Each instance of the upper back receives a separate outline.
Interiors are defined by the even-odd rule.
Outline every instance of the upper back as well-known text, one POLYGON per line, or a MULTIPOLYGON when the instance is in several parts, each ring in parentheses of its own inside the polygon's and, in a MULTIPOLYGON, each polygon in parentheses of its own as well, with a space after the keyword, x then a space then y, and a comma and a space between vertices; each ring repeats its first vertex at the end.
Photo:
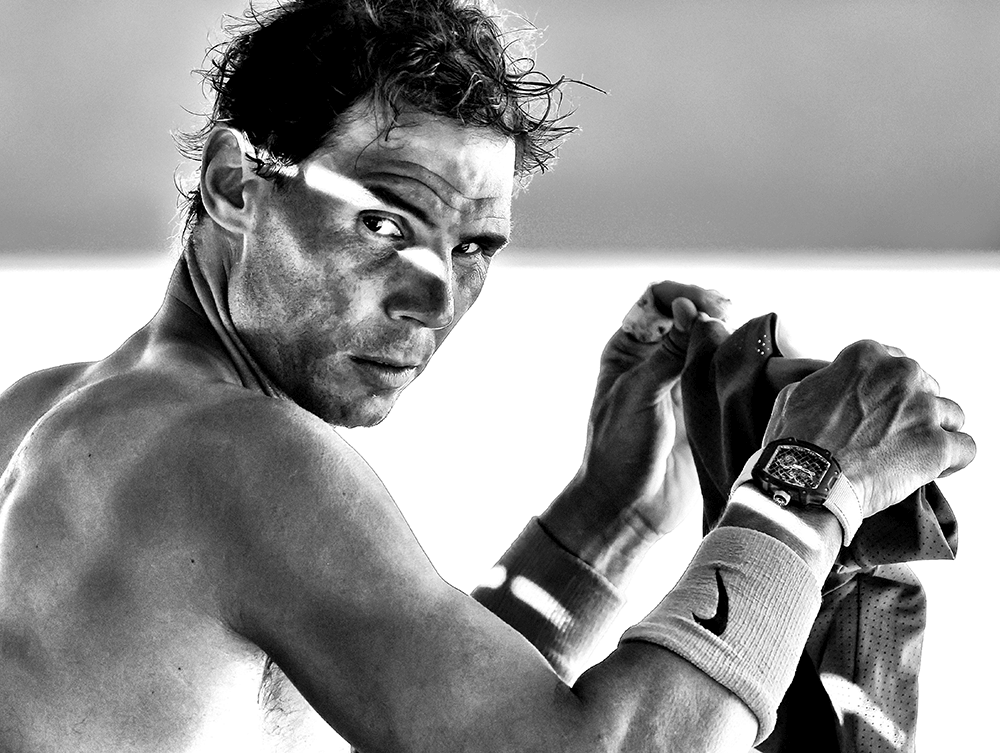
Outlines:
MULTIPOLYGON (((237 636, 220 620, 208 574, 198 566, 210 542, 199 535, 198 513, 206 495, 193 490, 201 474, 189 463, 197 438, 189 435, 197 414, 220 402, 217 388, 175 378, 163 370, 78 364, 28 375, 0 397, 0 711, 0 751, 20 741, 27 749, 76 741, 76 750, 99 749, 110 740, 129 740, 131 750, 185 750, 196 727, 182 720, 203 718, 222 701, 238 715, 254 713, 262 653, 237 636)), ((247 721, 228 719, 230 731, 247 721)))

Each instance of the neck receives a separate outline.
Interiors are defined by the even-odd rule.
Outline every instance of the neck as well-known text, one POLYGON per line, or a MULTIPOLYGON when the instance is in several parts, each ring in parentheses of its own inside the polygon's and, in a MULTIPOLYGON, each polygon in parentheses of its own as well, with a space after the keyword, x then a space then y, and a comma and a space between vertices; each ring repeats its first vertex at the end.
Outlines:
POLYGON ((161 314, 171 318, 179 306, 195 316, 203 329, 206 325, 214 334, 216 342, 212 343, 210 348, 223 362, 224 367, 235 381, 247 388, 271 397, 286 398, 285 394, 279 389, 254 359, 239 335, 229 313, 227 291, 227 272, 221 263, 210 266, 203 265, 192 249, 188 249, 178 263, 168 286, 165 304, 161 314))

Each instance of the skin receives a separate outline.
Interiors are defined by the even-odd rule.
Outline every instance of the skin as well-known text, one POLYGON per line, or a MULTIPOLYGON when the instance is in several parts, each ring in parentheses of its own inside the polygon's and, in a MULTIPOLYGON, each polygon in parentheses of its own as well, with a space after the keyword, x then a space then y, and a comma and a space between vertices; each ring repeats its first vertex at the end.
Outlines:
MULTIPOLYGON (((508 242, 513 184, 514 143, 482 130, 469 137, 442 120, 405 116, 386 140, 380 138, 376 121, 364 109, 348 117, 349 126, 338 131, 337 145, 314 154, 282 190, 248 176, 241 197, 229 197, 241 210, 239 216, 216 204, 232 255, 227 274, 232 322, 259 365, 294 401, 330 423, 343 426, 371 425, 384 418, 404 388, 423 370, 438 347, 479 296, 492 256, 508 242)), ((207 180, 229 181, 236 171, 229 165, 210 162, 207 180)), ((219 131, 208 152, 231 150, 231 133, 219 131)))
MULTIPOLYGON (((201 186, 207 212, 154 320, 101 362, 61 367, 25 378, 0 398, 0 606, 0 751, 164 751, 296 749, 297 739, 261 710, 258 694, 268 655, 292 685, 277 681, 275 708, 302 699, 330 726, 363 751, 747 751, 756 733, 756 720, 739 699, 672 653, 648 644, 626 644, 569 688, 522 635, 440 579, 375 474, 331 427, 377 423, 476 299, 490 259, 509 233, 514 147, 491 133, 413 112, 383 141, 371 117, 360 111, 279 190, 253 173, 235 132, 220 128, 206 144, 201 186)), ((604 354, 586 455, 580 471, 542 517, 559 541, 621 583, 646 546, 675 523, 676 512, 654 482, 679 462, 669 397, 684 364, 676 350, 630 342, 619 331, 604 354), (614 469, 641 449, 634 471, 615 480, 614 469)), ((814 437, 806 409, 842 417, 841 404, 858 404, 865 419, 827 420, 824 436, 887 435, 901 414, 921 431, 892 433, 901 443, 880 455, 880 468, 919 484, 972 460, 953 407, 939 405, 918 373, 883 368, 893 355, 870 352, 858 366, 901 410, 867 411, 865 398, 838 388, 839 372, 804 382, 776 419, 814 437)), ((831 514, 769 507, 732 509, 722 523, 764 530, 798 551, 821 583, 841 543, 839 527, 831 514)), ((696 312, 722 308, 716 293, 670 283, 660 290, 659 305, 674 309, 681 347, 716 324, 696 312)), ((872 475, 859 451, 847 472, 872 475)))

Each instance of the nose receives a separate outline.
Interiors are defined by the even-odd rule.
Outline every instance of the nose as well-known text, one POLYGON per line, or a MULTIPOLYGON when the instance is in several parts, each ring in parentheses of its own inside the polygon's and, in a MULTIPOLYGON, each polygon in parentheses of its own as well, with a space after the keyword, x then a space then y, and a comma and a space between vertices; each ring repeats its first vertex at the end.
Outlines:
POLYGON ((431 329, 443 329, 452 323, 455 311, 452 261, 450 253, 423 246, 417 246, 398 250, 397 262, 390 294, 386 300, 386 310, 390 317, 396 319, 412 319, 431 329))

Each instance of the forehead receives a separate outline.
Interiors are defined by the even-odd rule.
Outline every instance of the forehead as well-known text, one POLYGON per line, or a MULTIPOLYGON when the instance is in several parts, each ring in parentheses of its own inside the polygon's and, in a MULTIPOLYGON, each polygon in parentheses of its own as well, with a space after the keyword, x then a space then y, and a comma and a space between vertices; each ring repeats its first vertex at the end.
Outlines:
POLYGON ((483 215, 509 219, 511 197, 513 193, 515 149, 514 142, 487 128, 466 126, 456 121, 415 111, 404 111, 387 130, 385 119, 368 110, 352 116, 338 128, 334 136, 310 158, 346 176, 360 181, 381 180, 403 184, 462 214, 483 215))

